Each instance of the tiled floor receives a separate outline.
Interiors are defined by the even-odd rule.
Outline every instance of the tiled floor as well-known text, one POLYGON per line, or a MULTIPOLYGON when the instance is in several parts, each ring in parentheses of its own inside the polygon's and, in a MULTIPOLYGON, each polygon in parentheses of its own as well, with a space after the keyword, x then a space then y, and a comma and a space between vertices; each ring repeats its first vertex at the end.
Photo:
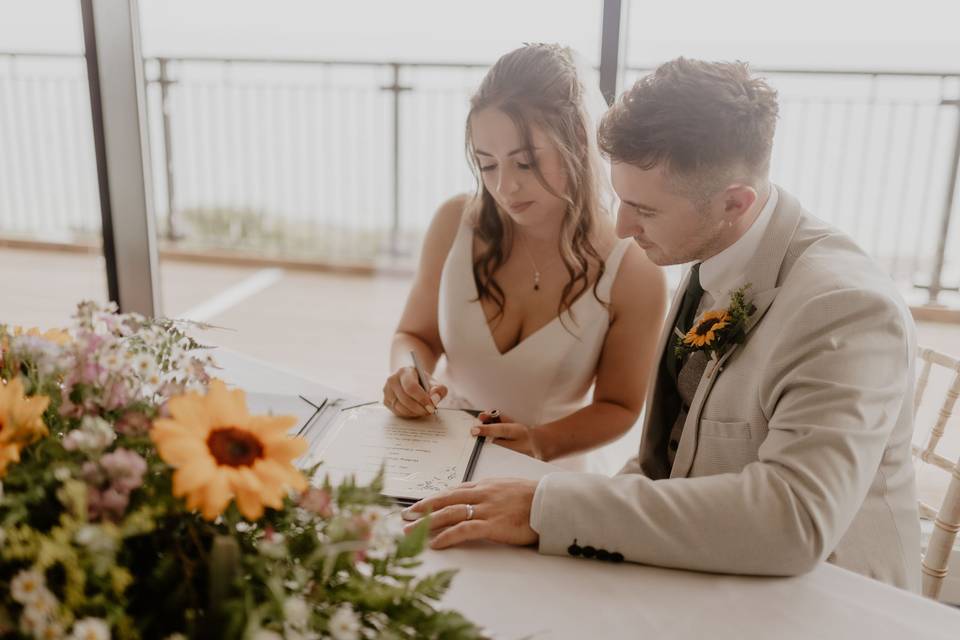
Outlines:
MULTIPOLYGON (((409 277, 395 276, 370 277, 289 271, 264 273, 263 269, 164 262, 161 266, 161 295, 164 315, 187 318, 217 305, 225 291, 237 290, 267 274, 268 285, 250 295, 233 300, 220 313, 204 319, 223 328, 197 335, 201 340, 252 355, 341 390, 363 397, 377 398, 387 372, 389 342, 410 285, 409 277)), ((0 321, 15 324, 46 327, 64 324, 76 302, 82 299, 106 300, 106 288, 100 256, 0 249, 0 321)), ((920 344, 960 356, 960 324, 921 323, 918 327, 920 344)), ((636 428, 595 456, 595 467, 612 471, 636 449, 640 430, 636 428)), ((925 404, 918 417, 918 439, 927 433, 946 390, 945 377, 937 376, 931 382, 931 394, 939 394, 939 400, 925 404)), ((932 499, 946 487, 947 473, 921 469, 921 491, 932 499)), ((943 451, 944 455, 960 457, 960 419, 953 417, 943 451)))

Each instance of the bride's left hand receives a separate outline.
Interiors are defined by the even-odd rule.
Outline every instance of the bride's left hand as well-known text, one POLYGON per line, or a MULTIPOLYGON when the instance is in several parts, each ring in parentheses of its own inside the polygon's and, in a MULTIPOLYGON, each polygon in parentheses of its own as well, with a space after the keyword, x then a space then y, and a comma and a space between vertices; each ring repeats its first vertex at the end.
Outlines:
MULTIPOLYGON (((475 436, 484 436, 489 440, 497 444, 521 453, 542 460, 542 451, 539 440, 540 435, 534 427, 526 424, 515 422, 505 415, 500 415, 500 423, 481 424, 474 426, 471 430, 471 434, 475 436)), ((491 415, 483 411, 478 417, 482 423, 489 419, 491 415)))

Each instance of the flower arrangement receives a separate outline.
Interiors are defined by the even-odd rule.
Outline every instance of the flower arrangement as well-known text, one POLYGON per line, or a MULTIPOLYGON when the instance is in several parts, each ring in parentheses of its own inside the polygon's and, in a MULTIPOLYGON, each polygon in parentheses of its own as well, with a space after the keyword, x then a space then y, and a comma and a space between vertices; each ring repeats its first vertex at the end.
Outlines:
POLYGON ((304 441, 287 436, 294 418, 249 415, 243 393, 209 377, 213 361, 179 322, 145 318, 82 302, 72 331, 25 331, 0 324, 0 636, 86 640, 154 638, 356 639, 363 638, 479 638, 482 632, 456 612, 438 610, 434 605, 451 582, 453 571, 418 577, 414 572, 428 533, 424 525, 404 537, 378 485, 310 486, 315 468, 303 473, 292 464, 305 450, 304 441))
POLYGON ((681 358, 697 351, 703 351, 713 360, 717 361, 735 345, 742 343, 745 338, 746 325, 750 317, 756 312, 756 307, 746 299, 746 293, 751 285, 747 284, 730 294, 730 304, 728 308, 707 311, 696 320, 690 330, 685 334, 676 329, 675 344, 675 356, 681 358))

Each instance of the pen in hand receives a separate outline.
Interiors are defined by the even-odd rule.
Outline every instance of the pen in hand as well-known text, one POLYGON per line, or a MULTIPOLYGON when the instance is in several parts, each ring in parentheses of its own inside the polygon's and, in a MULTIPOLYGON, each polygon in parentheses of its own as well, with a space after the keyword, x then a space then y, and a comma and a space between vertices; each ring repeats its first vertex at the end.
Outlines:
MULTIPOLYGON (((414 351, 410 350, 410 355, 414 368, 416 371, 420 385, 428 396, 429 397, 430 390, 429 379, 421 367, 414 351)), ((437 420, 439 422, 439 417, 437 414, 437 408, 431 396, 431 406, 433 410, 432 412, 437 420)))

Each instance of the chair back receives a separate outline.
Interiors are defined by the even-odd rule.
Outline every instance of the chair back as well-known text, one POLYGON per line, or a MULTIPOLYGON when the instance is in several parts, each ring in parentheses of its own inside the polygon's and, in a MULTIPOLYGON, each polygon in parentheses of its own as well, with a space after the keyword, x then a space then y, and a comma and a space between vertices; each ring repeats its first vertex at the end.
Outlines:
POLYGON ((934 528, 922 561, 923 582, 922 589, 925 596, 935 599, 939 597, 948 569, 951 551, 960 528, 960 458, 954 462, 937 452, 936 448, 940 444, 960 393, 960 360, 930 349, 923 348, 918 351, 918 357, 922 363, 914 397, 914 415, 918 411, 928 386, 931 370, 934 366, 945 368, 953 372, 952 380, 941 405, 935 422, 922 445, 913 445, 914 456, 919 460, 939 468, 951 474, 948 488, 939 509, 920 501, 920 517, 934 520, 934 528))

